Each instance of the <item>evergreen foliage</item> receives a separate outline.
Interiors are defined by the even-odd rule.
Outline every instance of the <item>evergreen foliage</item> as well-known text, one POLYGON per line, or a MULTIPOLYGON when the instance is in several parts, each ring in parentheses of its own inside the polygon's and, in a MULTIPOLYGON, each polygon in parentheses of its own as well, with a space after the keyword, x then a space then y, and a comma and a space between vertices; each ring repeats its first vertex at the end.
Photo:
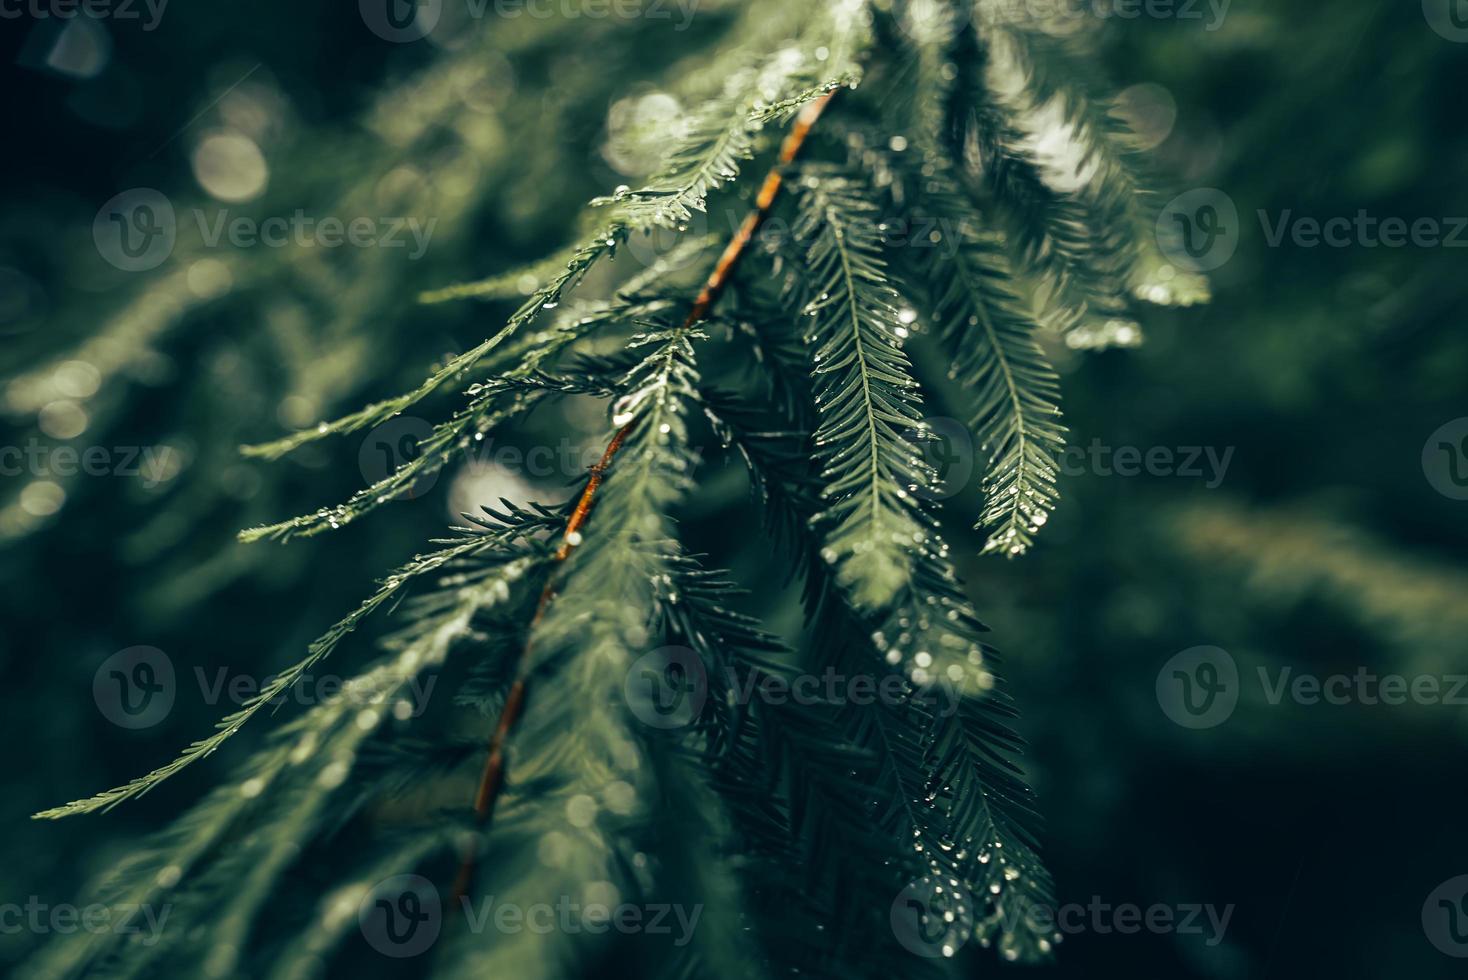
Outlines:
POLYGON ((247 541, 313 536, 367 517, 543 403, 575 395, 608 402, 605 456, 570 501, 487 510, 402 567, 257 695, 174 761, 118 788, 40 813, 47 819, 106 809, 147 791, 217 749, 380 612, 398 623, 344 692, 282 723, 250 762, 98 886, 104 902, 169 903, 175 923, 152 945, 92 933, 54 944, 30 967, 32 976, 311 976, 374 954, 355 937, 358 910, 382 880, 422 874, 445 906, 444 935, 429 956, 434 976, 565 976, 635 961, 646 974, 878 976, 942 972, 970 933, 1011 961, 1044 960, 1057 936, 1032 910, 1055 901, 1040 853, 1038 807, 1020 769, 1014 705, 994 674, 995 656, 938 529, 923 377, 906 349, 930 332, 968 398, 965 408, 987 454, 983 500, 955 502, 989 534, 985 550, 1015 557, 1029 548, 1058 501, 1056 455, 1065 447, 1058 380, 1043 351, 1058 336, 1078 347, 1132 342, 1134 302, 1194 302, 1202 283, 1157 284, 1144 176, 1085 56, 1024 25, 970 27, 950 3, 752 0, 722 19, 712 58, 679 65, 664 84, 698 99, 654 134, 664 162, 643 184, 591 200, 577 242, 524 268, 421 292, 424 304, 528 295, 506 322, 403 393, 244 452, 270 460, 440 404, 449 388, 465 389, 412 459, 343 503, 243 532, 247 541), (743 466, 777 553, 769 561, 802 586, 806 621, 793 637, 744 613, 733 574, 707 567, 680 536, 679 515, 697 499, 704 457, 724 449, 743 466), (452 914, 460 898, 529 905, 565 895, 700 907, 703 921, 687 947, 562 932, 472 933, 452 914), (644 671, 705 686, 690 724, 665 731, 645 722, 629 679, 644 671), (782 704, 747 692, 807 674, 876 678, 884 697, 782 704), (928 961, 894 940, 894 903, 911 888, 928 889, 919 929, 946 936, 928 961), (603 269, 660 230, 680 241, 596 298, 582 294, 603 269), (937 241, 892 245, 887 229, 922 213, 947 218, 937 241), (782 220, 789 236, 720 235, 724 213, 782 220), (302 881, 319 904, 299 909, 273 900, 285 880, 302 881), (1065 142, 1064 168, 1035 150, 1039 131, 1065 142), (414 683, 429 673, 453 694, 417 703, 414 683))

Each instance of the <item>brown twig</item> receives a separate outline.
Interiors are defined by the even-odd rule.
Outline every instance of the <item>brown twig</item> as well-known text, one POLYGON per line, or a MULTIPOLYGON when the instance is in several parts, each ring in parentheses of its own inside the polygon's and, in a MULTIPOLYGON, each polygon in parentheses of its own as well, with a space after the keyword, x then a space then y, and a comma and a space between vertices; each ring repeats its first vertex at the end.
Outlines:
MULTIPOLYGON (((683 327, 690 327, 708 316, 754 236, 769 213, 783 183, 785 168, 794 160, 814 124, 835 94, 834 90, 809 103, 798 116, 782 144, 776 161, 761 186, 752 209, 724 250, 689 311, 683 327)), ((505 779, 505 742, 525 707, 528 689, 530 643, 528 639, 520 654, 515 677, 488 744, 488 753, 474 802, 475 821, 482 827, 490 822, 505 779)), ((590 469, 588 483, 577 502, 553 559, 562 563, 580 543, 580 528, 585 524, 607 470, 636 423, 635 419, 617 431, 597 463, 590 469)), ((472 841, 458 871, 453 891, 455 901, 467 894, 475 871, 476 849, 472 841)), ((529 627, 532 632, 541 622, 555 593, 553 580, 544 587, 529 627)))

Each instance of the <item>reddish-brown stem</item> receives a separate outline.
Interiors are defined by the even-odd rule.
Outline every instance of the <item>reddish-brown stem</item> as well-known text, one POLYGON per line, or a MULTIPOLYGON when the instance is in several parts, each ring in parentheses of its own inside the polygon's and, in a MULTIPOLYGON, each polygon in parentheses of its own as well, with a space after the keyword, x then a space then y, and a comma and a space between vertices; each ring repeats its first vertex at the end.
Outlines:
MULTIPOLYGON (((794 160, 814 124, 835 94, 834 90, 812 101, 803 109, 783 141, 776 161, 763 181, 752 209, 730 240, 689 311, 683 326, 689 327, 706 318, 734 273, 736 266, 771 209, 783 182, 785 169, 794 160)), ((524 710, 528 689, 530 643, 528 639, 520 654, 515 677, 488 744, 488 753, 474 801, 475 821, 482 826, 489 824, 505 778, 505 742, 524 710)), ((608 467, 635 425, 635 420, 618 430, 589 474, 588 483, 577 502, 553 559, 562 563, 580 543, 580 530, 587 520, 608 467)), ((453 890, 454 902, 467 894, 472 883, 477 851, 471 842, 461 864, 453 890)), ((532 632, 540 623, 555 594, 553 578, 543 589, 529 627, 532 632)))
POLYGON ((735 267, 770 211, 783 182, 785 169, 795 158, 813 126, 835 94, 834 90, 808 104, 799 115, 782 143, 776 162, 766 176, 756 197, 754 208, 745 218, 723 252, 689 312, 684 326, 690 326, 707 317, 717 299, 731 278, 735 267))

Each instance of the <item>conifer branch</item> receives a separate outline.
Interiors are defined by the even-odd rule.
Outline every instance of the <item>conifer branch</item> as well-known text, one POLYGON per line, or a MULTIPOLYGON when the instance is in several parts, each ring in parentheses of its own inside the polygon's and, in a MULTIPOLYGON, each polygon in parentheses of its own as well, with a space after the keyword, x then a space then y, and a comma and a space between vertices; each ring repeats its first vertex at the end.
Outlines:
MULTIPOLYGON (((727 285, 753 237, 774 204, 783 181, 785 169, 793 162, 809 133, 835 94, 832 90, 807 103, 784 140, 773 167, 766 176, 755 199, 754 209, 748 214, 718 260, 712 273, 693 303, 682 325, 685 332, 706 318, 727 285)), ((525 706, 531 661, 529 640, 522 651, 511 688, 491 736, 473 807, 477 822, 485 826, 491 821, 499 792, 504 783, 504 744, 525 706)), ((588 517, 607 469, 638 421, 634 419, 620 427, 590 472, 586 487, 578 499, 554 558, 563 563, 582 540, 580 530, 588 517)), ((472 883, 475 855, 472 844, 462 863, 452 892, 456 898, 467 893, 472 883)), ((554 582, 548 582, 539 600, 531 629, 539 625, 554 595, 554 582)))
POLYGON ((984 550, 1013 557, 1024 553, 1056 504, 1059 457, 1065 445, 1058 395, 1058 377, 1036 342, 1037 326, 1014 291, 1009 266, 996 236, 983 228, 980 214, 963 192, 957 170, 943 146, 954 86, 944 69, 948 52, 938 38, 917 39, 914 95, 910 112, 917 121, 912 133, 922 169, 912 182, 931 213, 948 217, 950 228, 922 271, 931 285, 934 318, 954 361, 948 375, 972 389, 975 401, 970 423, 980 446, 989 456, 983 480, 985 500, 975 529, 988 529, 984 550), (942 99, 924 99, 922 95, 941 92, 942 99))
POLYGON ((880 254, 872 217, 876 210, 847 178, 826 170, 813 170, 803 183, 802 208, 795 227, 796 240, 809 242, 803 279, 812 372, 818 382, 816 402, 822 419, 814 440, 824 462, 826 509, 816 520, 825 527, 828 560, 838 567, 837 577, 862 608, 885 609, 910 577, 908 548, 923 535, 914 493, 932 479, 925 463, 914 454, 912 441, 921 425, 920 400, 900 338, 908 331, 899 321, 897 297, 880 254))
POLYGON ((509 528, 473 534, 437 552, 416 558, 382 581, 376 591, 355 610, 311 644, 304 658, 276 674, 236 711, 218 722, 214 733, 193 743, 174 761, 126 784, 96 795, 37 813, 36 819, 53 819, 70 815, 108 809, 128 799, 145 793, 193 763, 210 755, 265 706, 274 704, 317 664, 333 652, 342 640, 374 612, 398 596, 407 585, 454 562, 503 548, 534 528, 536 524, 518 524, 509 528))
MULTIPOLYGON (((462 386, 412 458, 341 504, 243 532, 246 540, 314 535, 364 517, 545 403, 568 397, 610 401, 605 447, 569 502, 489 507, 396 573, 253 698, 173 762, 123 786, 39 815, 100 810, 142 793, 216 749, 267 703, 276 703, 377 610, 398 611, 378 656, 347 683, 354 698, 325 698, 287 720, 230 778, 101 884, 109 903, 169 903, 176 916, 156 946, 141 948, 110 933, 71 937, 37 961, 33 976, 253 975, 302 980, 372 955, 352 939, 359 903, 380 897, 372 880, 453 874, 450 907, 474 893, 523 907, 562 894, 707 904, 705 923, 684 947, 632 949, 645 973, 669 976, 956 976, 948 957, 970 937, 1017 961, 1043 960, 1054 937, 1026 913, 1053 900, 1011 704, 981 622, 940 533, 921 394, 929 361, 907 357, 908 335, 931 327, 951 357, 952 397, 990 457, 982 486, 985 551, 1022 551, 1055 502, 1055 455, 1063 445, 1057 378, 1036 341, 1037 319, 1081 332, 1123 317, 1149 263, 1133 149, 1072 51, 1019 28, 968 27, 957 0, 717 1, 721 12, 691 34, 625 144, 620 102, 609 118, 606 160, 621 173, 651 173, 587 204, 570 242, 515 270, 434 290, 398 281, 393 308, 465 298, 521 302, 492 333, 403 394, 246 452, 273 458, 328 434, 359 431, 462 386), (743 482, 737 466, 695 486, 697 412, 744 469, 764 526, 786 556, 784 590, 749 595, 688 551, 676 523, 725 519, 743 482), (899 888, 928 879, 965 898, 937 956, 914 960, 889 917, 899 888), (770 164, 730 238, 694 233, 626 276, 608 266, 652 231, 687 232, 758 157, 770 164), (754 244, 834 95, 863 78, 791 190, 792 236, 754 244), (879 696, 763 697, 768 685, 832 675, 878 681, 879 696), (1073 143, 1079 170, 1064 174, 1034 136, 1053 124, 1073 143), (771 623, 804 612, 804 632, 788 645, 745 608, 769 602, 771 623), (932 217, 939 228, 898 253, 892 228, 932 217), (419 679, 449 688, 431 707, 419 679), (890 21, 916 11, 936 30, 890 21)), ((432 975, 561 978, 568 964, 618 965, 630 946, 564 935, 458 932, 436 947, 432 975)), ((548 181, 570 188, 585 162, 564 140, 528 139, 545 85, 516 63, 517 93, 489 127, 431 113, 486 160, 513 125, 515 162, 494 172, 518 210, 548 181)), ((374 346, 351 325, 385 295, 359 287, 307 350, 374 346)), ((510 28, 535 58, 564 46, 564 31, 523 20, 510 28)), ((331 360, 335 384, 379 376, 381 364, 362 357, 331 360)), ((312 404, 336 403, 318 369, 287 366, 312 404)), ((607 111, 601 95, 544 111, 583 121, 607 111)), ((424 101, 462 106, 462 87, 445 74, 424 101)), ((416 135, 421 123, 396 102, 377 122, 416 135)), ((326 268, 303 262, 322 305, 335 288, 326 268)), ((726 567, 740 569, 757 542, 740 541, 726 567)), ((487 215, 495 202, 479 194, 464 214, 487 215)), ((597 39, 647 27, 602 24, 597 39)), ((584 58, 597 82, 611 59, 584 58)), ((237 283, 255 266, 233 263, 237 283)))

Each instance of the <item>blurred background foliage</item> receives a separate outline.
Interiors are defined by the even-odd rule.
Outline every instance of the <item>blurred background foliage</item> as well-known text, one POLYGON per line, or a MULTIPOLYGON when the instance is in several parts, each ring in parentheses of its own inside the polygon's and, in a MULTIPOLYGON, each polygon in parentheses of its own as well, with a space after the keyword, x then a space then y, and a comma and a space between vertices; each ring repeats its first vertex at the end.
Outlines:
MULTIPOLYGON (((0 846, 0 902, 73 900, 81 883, 201 794, 252 739, 104 817, 32 824, 29 813, 122 781, 167 759, 232 706, 203 703, 194 673, 268 676, 461 510, 570 483, 601 426, 601 408, 572 400, 504 436, 505 445, 557 447, 557 463, 535 475, 480 460, 445 474, 431 489, 338 533, 282 546, 235 543, 236 530, 339 501, 363 484, 357 436, 306 449, 278 465, 241 460, 236 449, 413 386, 431 364, 491 333, 517 300, 420 306, 418 292, 547 256, 567 238, 584 201, 646 171, 637 123, 681 103, 664 80, 674 66, 715 62, 699 27, 736 14, 738 3, 704 0, 687 32, 661 20, 457 18, 454 3, 429 39, 393 45, 370 33, 351 5, 297 2, 168 6, 159 23, 5 21, 7 170, 0 224, 0 434, 4 445, 169 447, 165 462, 138 477, 4 476, 0 489, 2 737, 12 749, 0 846), (239 214, 398 215, 437 219, 430 248, 418 262, 396 249, 210 248, 183 219, 173 256, 152 273, 124 273, 101 261, 90 234, 96 210, 120 190, 159 187, 181 212, 195 205, 239 214), (109 724, 90 697, 94 670, 112 652, 142 643, 166 650, 182 677, 176 706, 160 725, 131 732, 109 724)), ((1233 449, 1224 478, 1071 475, 1047 535, 1019 562, 976 558, 976 485, 948 502, 956 555, 1002 651, 1033 749, 1028 762, 1050 824, 1048 853, 1063 902, 1237 906, 1222 944, 1197 935, 1073 935, 1048 973, 1081 977, 1449 977, 1462 967, 1426 942, 1419 915, 1430 890, 1468 868, 1462 822, 1468 726, 1462 706, 1270 704, 1255 682, 1226 724, 1200 732, 1173 725, 1158 708, 1153 682, 1169 656, 1200 643, 1228 649, 1244 672, 1452 674, 1468 672, 1468 505, 1437 493, 1422 472, 1422 445, 1438 426, 1468 413, 1464 254, 1449 248, 1268 247, 1257 215, 1447 217, 1466 214, 1468 48, 1432 31, 1417 3, 1234 0, 1217 31, 1198 19, 1089 17, 1128 112, 1173 188, 1220 187, 1239 208, 1238 253, 1214 274, 1211 306, 1145 311, 1145 345, 1097 354, 1056 347, 1073 445, 1233 449)), ((711 459, 690 534, 747 579, 767 555, 724 507, 747 491, 711 459)), ((0 969, 26 954, 37 936, 0 934, 0 969)))

